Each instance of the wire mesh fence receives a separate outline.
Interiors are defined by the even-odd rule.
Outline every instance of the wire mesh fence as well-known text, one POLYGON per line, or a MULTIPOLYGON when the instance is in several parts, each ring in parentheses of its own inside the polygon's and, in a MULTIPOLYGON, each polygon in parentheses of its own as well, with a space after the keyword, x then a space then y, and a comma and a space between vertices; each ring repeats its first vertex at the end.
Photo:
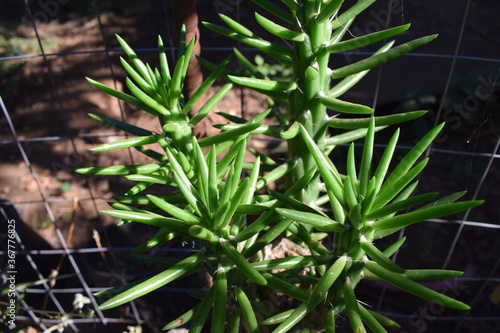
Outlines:
MULTIPOLYGON (((113 311, 95 310, 101 301, 93 293, 151 275, 156 268, 132 260, 129 253, 153 231, 140 227, 116 227, 116 221, 99 213, 110 199, 126 186, 123 180, 75 175, 72 171, 75 167, 138 163, 144 158, 131 152, 94 155, 88 148, 123 135, 88 118, 87 113, 97 113, 156 129, 151 119, 94 90, 83 79, 88 76, 121 90, 125 74, 119 67, 119 57, 123 54, 114 38, 115 33, 120 34, 143 56, 155 64, 157 34, 167 39, 173 52, 175 43, 170 2, 43 0, 36 3, 6 0, 0 7, 3 24, 0 31, 0 108, 2 112, 0 119, 0 195, 2 279, 7 302, 13 298, 22 309, 14 316, 17 324, 30 323, 39 330, 48 332, 63 328, 69 332, 105 331, 120 332, 140 326, 146 331, 154 331, 191 302, 183 293, 189 288, 203 288, 203 279, 165 288, 153 298, 146 297, 113 311), (11 296, 12 287, 26 286, 11 296)), ((365 297, 375 299, 379 310, 398 320, 405 332, 492 332, 500 330, 500 252, 497 241, 500 231, 498 201, 500 197, 499 102, 496 88, 500 69, 500 40, 494 32, 500 28, 497 18, 500 8, 498 1, 405 1, 378 1, 349 31, 353 37, 410 21, 414 26, 404 38, 441 33, 437 41, 377 70, 348 94, 350 100, 374 106, 377 114, 422 109, 430 110, 425 120, 408 126, 409 135, 399 149, 404 152, 433 125, 445 121, 448 127, 428 154, 433 157, 421 182, 423 189, 448 193, 468 189, 467 199, 487 199, 483 206, 454 220, 433 220, 421 227, 405 229, 410 234, 409 245, 400 252, 397 259, 412 267, 428 266, 464 270, 463 276, 431 286, 471 305, 473 310, 465 313, 450 311, 428 303, 416 304, 413 299, 383 285, 363 285, 365 297)), ((202 20, 217 21, 216 13, 223 13, 249 25, 256 6, 251 2, 235 0, 199 0, 197 9, 202 20)), ((265 100, 248 91, 235 89, 217 110, 241 114, 256 111, 265 100)), ((216 62, 226 56, 237 44, 201 29, 202 56, 216 62)), ((364 57, 366 49, 355 52, 340 54, 333 59, 340 65, 364 57)), ((180 246, 159 249, 182 257, 186 249, 180 246)), ((264 150, 279 143, 259 139, 264 150)), ((256 50, 243 47, 243 51, 253 58, 256 50)), ((8 303, 1 303, 9 321, 8 303)), ((384 136, 377 147, 384 147, 384 136)))

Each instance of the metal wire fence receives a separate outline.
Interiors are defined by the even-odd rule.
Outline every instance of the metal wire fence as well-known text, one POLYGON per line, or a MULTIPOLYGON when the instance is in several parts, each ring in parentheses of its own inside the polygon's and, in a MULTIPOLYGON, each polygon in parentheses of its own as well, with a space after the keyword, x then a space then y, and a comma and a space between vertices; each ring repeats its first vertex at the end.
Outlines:
MULTIPOLYGON (((102 312, 96 309, 100 301, 92 294, 151 273, 151 267, 131 266, 128 256, 142 230, 121 231, 99 213, 113 194, 118 193, 122 185, 118 179, 109 183, 97 177, 89 178, 72 174, 72 168, 93 165, 99 166, 119 161, 137 162, 138 157, 130 153, 101 158, 87 151, 93 144, 124 135, 86 120, 86 112, 99 112, 138 123, 148 123, 116 101, 107 99, 84 84, 83 76, 96 78, 120 89, 124 73, 120 71, 117 59, 122 53, 112 39, 115 32, 129 36, 142 56, 155 57, 154 37, 159 34, 167 36, 173 49, 172 15, 169 1, 151 2, 86 0, 44 0, 36 2, 8 2, 0 7, 5 24, 1 31, 4 50, 0 55, 0 69, 2 73, 0 147, 1 156, 0 194, 4 200, 0 204, 2 273, 3 291, 23 309, 9 318, 9 303, 2 303, 8 319, 20 324, 28 322, 46 333, 60 328, 72 332, 131 330, 138 325, 153 331, 164 319, 149 304, 160 300, 134 302, 116 311, 102 312), (33 281, 20 292, 11 293, 12 289, 33 281), (42 238, 30 226, 41 230, 42 238)), ((496 87, 500 70, 500 40, 493 32, 498 31, 500 7, 496 1, 427 1, 413 2, 392 0, 382 1, 364 15, 350 33, 355 36, 400 23, 413 22, 414 34, 441 33, 438 42, 381 68, 351 92, 348 97, 374 106, 378 113, 409 108, 425 108, 431 111, 428 120, 409 130, 417 136, 434 124, 447 121, 447 130, 429 152, 434 163, 421 180, 425 187, 448 192, 469 189, 468 199, 487 199, 485 205, 454 220, 432 220, 420 229, 405 230, 415 240, 397 258, 410 264, 465 270, 464 276, 434 286, 472 305, 472 310, 466 313, 450 312, 439 306, 415 304, 385 286, 369 286, 366 296, 377 299, 379 310, 398 320, 407 332, 431 332, 442 330, 457 332, 495 332, 500 330, 500 253, 497 241, 500 235, 498 200, 500 196, 498 93, 496 87), (399 303, 391 304, 387 294, 396 294, 399 303)), ((256 6, 240 0, 200 0, 199 13, 202 20, 214 20, 218 12, 247 23, 256 6)), ((214 59, 225 57, 233 48, 231 42, 202 30, 203 54, 214 59)), ((175 286, 162 290, 169 306, 181 305, 185 286, 175 286)), ((233 97, 240 112, 249 111, 248 92, 242 90, 233 97)), ((334 61, 345 63, 364 56, 365 51, 340 54, 334 61)), ((182 256, 183 248, 159 249, 182 256)), ((408 139, 407 145, 398 146, 401 151, 410 149, 413 140, 408 139)), ((255 50, 243 48, 250 56, 255 50)))

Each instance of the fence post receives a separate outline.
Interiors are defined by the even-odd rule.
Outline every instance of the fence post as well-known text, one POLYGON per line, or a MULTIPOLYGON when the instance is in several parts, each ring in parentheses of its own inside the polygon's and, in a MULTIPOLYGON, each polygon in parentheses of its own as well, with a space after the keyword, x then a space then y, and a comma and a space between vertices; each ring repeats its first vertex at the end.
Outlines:
POLYGON ((190 97, 202 83, 203 77, 200 65, 196 57, 200 55, 201 48, 200 43, 200 35, 198 27, 198 16, 196 8, 197 0, 173 0, 172 5, 176 32, 179 32, 183 24, 186 26, 186 44, 190 42, 193 37, 196 37, 196 41, 189 65, 183 92, 186 98, 190 97))

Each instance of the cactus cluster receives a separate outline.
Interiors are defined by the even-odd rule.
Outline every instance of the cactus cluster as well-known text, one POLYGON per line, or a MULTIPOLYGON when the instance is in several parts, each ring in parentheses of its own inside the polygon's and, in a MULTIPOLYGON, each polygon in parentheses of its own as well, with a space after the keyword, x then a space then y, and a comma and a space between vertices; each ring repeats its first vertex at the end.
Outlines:
POLYGON ((156 132, 97 115, 91 116, 135 136, 97 147, 93 151, 132 148, 152 159, 151 164, 80 168, 76 171, 87 174, 120 175, 136 184, 110 204, 113 209, 102 212, 128 223, 137 222, 158 227, 156 234, 133 253, 139 258, 165 266, 165 271, 144 280, 98 294, 110 298, 99 307, 103 310, 124 304, 184 276, 204 271, 214 279, 211 287, 199 294, 199 304, 174 319, 165 329, 188 325, 190 333, 201 332, 204 326, 211 325, 211 332, 241 332, 243 326, 250 332, 335 332, 336 322, 345 312, 354 332, 366 332, 365 326, 376 332, 386 332, 384 326, 395 327, 395 322, 373 311, 356 296, 356 287, 362 279, 382 280, 424 299, 457 309, 468 309, 468 305, 423 286, 415 281, 455 277, 462 273, 448 270, 412 270, 394 263, 390 257, 404 244, 404 237, 381 250, 373 242, 415 223, 460 212, 478 205, 480 201, 456 202, 465 192, 436 199, 438 193, 414 194, 418 176, 429 160, 420 158, 444 126, 440 124, 425 136, 397 163, 392 163, 400 131, 395 131, 378 163, 373 160, 375 133, 389 126, 421 117, 425 110, 375 117, 372 108, 339 99, 373 68, 431 41, 435 34, 395 46, 394 41, 382 42, 407 30, 410 25, 403 25, 364 36, 346 39, 346 33, 356 16, 375 0, 360 0, 344 11, 341 0, 254 0, 275 22, 261 14, 255 13, 257 23, 283 43, 270 42, 229 17, 220 15, 226 27, 204 22, 206 27, 262 51, 265 55, 293 71, 293 79, 270 78, 238 50, 234 53, 244 69, 236 72, 226 69, 229 58, 218 65, 199 59, 214 71, 188 101, 181 94, 194 41, 180 40, 176 64, 171 72, 161 37, 159 41, 159 68, 153 68, 141 61, 127 43, 117 37, 130 61, 121 60, 130 77, 126 83, 132 95, 115 90, 90 79, 90 83, 99 89, 158 117, 162 131, 156 132), (223 114, 232 123, 216 126, 222 131, 214 136, 197 139, 192 130, 234 85, 241 85, 267 95, 270 107, 249 120, 223 114), (246 147, 255 132, 285 141, 288 148, 287 159, 281 163, 246 147), (192 255, 178 261, 149 255, 148 251, 175 238, 190 239, 192 255), (337 68, 329 68, 331 55, 379 43, 378 51, 365 59, 337 68), (264 255, 266 246, 284 237, 304 249, 305 255, 268 259, 264 255), (221 75, 229 81, 195 113, 192 108, 221 75), (338 145, 351 143, 345 159, 346 170, 339 170, 328 154, 338 145), (155 194, 147 189, 156 183, 176 189, 169 194, 155 194), (270 305, 277 293, 291 299, 286 308, 270 305), (286 191, 263 190, 272 182, 286 183, 286 191), (364 139, 361 157, 357 162, 353 141, 364 139), (262 125, 262 119, 275 116, 275 125, 262 125), (245 158, 250 150, 256 156, 251 163, 245 158), (162 153, 146 146, 157 144, 162 153), (326 236, 331 242, 321 242, 326 236), (285 112, 279 105, 287 105, 285 112))

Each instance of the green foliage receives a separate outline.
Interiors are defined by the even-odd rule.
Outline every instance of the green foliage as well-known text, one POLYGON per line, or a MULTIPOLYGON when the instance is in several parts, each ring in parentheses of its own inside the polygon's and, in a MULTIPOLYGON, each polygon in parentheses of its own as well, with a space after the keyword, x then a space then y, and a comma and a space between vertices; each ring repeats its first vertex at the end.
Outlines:
POLYGON ((166 266, 164 271, 150 278, 104 292, 98 296, 112 297, 99 306, 103 310, 118 306, 157 289, 179 278, 204 271, 213 278, 213 285, 204 292, 201 302, 163 328, 172 329, 190 321, 190 332, 201 332, 211 316, 211 332, 239 332, 244 325, 251 332, 259 332, 259 325, 273 325, 275 333, 310 329, 335 332, 335 319, 345 312, 354 332, 365 332, 365 325, 375 332, 386 332, 385 327, 398 327, 395 322, 369 309, 357 299, 356 287, 361 279, 382 280, 424 299, 458 309, 468 309, 468 305, 420 285, 417 280, 455 277, 461 272, 437 270, 411 270, 394 263, 390 257, 405 243, 403 238, 381 251, 374 242, 412 224, 460 212, 478 206, 481 201, 455 202, 463 193, 435 200, 437 193, 413 195, 418 177, 429 161, 421 157, 442 129, 442 124, 431 130, 398 162, 394 155, 400 132, 396 130, 378 163, 373 160, 375 133, 389 126, 421 117, 425 110, 379 117, 347 116, 373 113, 371 108, 340 99, 342 95, 366 75, 369 70, 432 40, 436 35, 420 38, 395 47, 389 42, 365 59, 341 68, 329 69, 330 54, 373 44, 409 29, 407 25, 344 41, 344 35, 355 17, 374 1, 361 1, 344 11, 339 0, 283 0, 289 11, 267 0, 254 1, 266 11, 266 16, 256 14, 256 21, 270 33, 284 40, 283 45, 268 41, 227 16, 220 15, 227 27, 205 22, 206 27, 257 49, 278 62, 280 67, 265 67, 262 57, 257 57, 255 65, 236 49, 235 54, 249 76, 240 76, 225 69, 228 59, 216 66, 204 61, 214 71, 188 102, 181 94, 194 41, 180 45, 176 65, 170 69, 161 37, 159 41, 159 68, 153 68, 141 61, 125 41, 117 37, 129 60, 121 60, 129 76, 127 84, 132 96, 88 79, 95 87, 157 117, 162 131, 154 132, 96 114, 91 117, 132 134, 131 138, 95 147, 93 151, 132 148, 152 159, 150 164, 81 168, 76 171, 85 174, 120 175, 136 184, 102 213, 130 222, 149 224, 159 229, 153 238, 134 251, 136 257, 166 266), (222 133, 197 140, 192 130, 234 85, 246 86, 269 96, 270 108, 251 120, 222 114, 233 123, 218 126, 222 133), (285 163, 279 163, 247 148, 247 143, 255 132, 286 140, 289 154, 285 163), (149 255, 147 251, 177 237, 190 240, 194 248, 189 256, 179 261, 149 255), (267 259, 268 244, 284 239, 301 249, 305 255, 267 259), (220 75, 230 79, 194 116, 191 108, 220 75), (347 171, 341 172, 329 157, 330 151, 342 143, 351 143, 345 159, 347 171), (277 292, 295 300, 284 308, 267 306, 277 292), (152 194, 144 191, 154 184, 167 185, 176 189, 172 194, 152 194), (285 193, 261 189, 276 181, 288 184, 285 193), (364 138, 364 145, 358 159, 353 141, 364 138), (262 125, 261 119, 275 114, 277 125, 262 125), (275 108, 276 103, 285 103, 288 111, 283 114, 275 108), (333 240, 333 246, 320 241, 326 236, 333 240), (161 153, 146 147, 151 144, 160 146, 161 153), (252 162, 246 161, 249 150, 256 156, 252 162), (342 114, 329 118, 327 109, 342 114), (277 17, 276 23, 265 16, 277 17))

